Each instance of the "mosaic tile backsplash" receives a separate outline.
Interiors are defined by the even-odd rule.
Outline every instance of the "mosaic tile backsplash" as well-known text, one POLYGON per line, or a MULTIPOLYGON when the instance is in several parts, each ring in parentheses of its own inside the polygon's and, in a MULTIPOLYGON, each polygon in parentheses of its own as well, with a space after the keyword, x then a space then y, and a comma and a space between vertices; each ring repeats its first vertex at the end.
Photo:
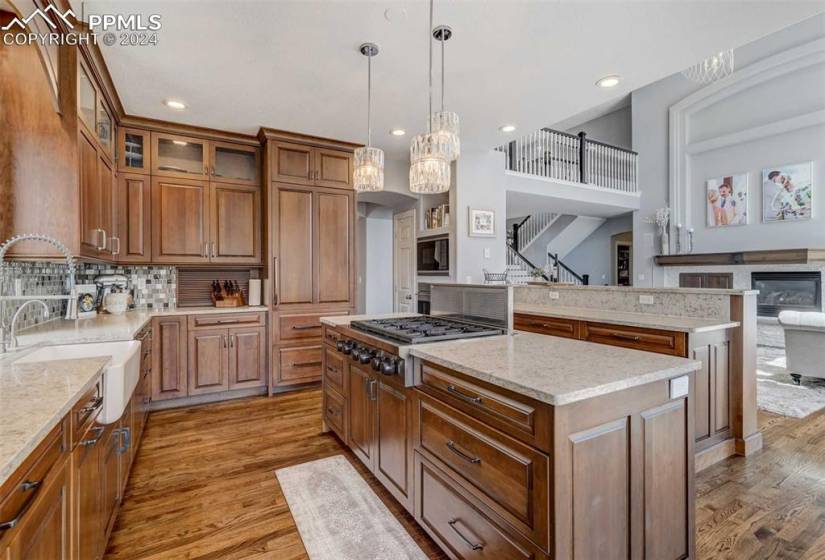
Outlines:
MULTIPOLYGON (((162 309, 176 306, 177 268, 162 266, 125 266, 105 264, 79 263, 76 278, 76 284, 93 284, 95 277, 101 275, 120 274, 126 276, 128 280, 127 290, 133 295, 135 309, 162 309)), ((0 274, 0 295, 50 295, 65 294, 66 265, 61 263, 39 262, 12 262, 6 264, 0 274)), ((21 329, 41 323, 46 320, 41 307, 30 306, 26 308, 18 321, 18 328, 21 329)), ((0 302, 0 322, 9 327, 13 315, 20 302, 0 302)), ((50 311, 50 319, 64 317, 66 310, 66 301, 60 300, 46 301, 50 311)))

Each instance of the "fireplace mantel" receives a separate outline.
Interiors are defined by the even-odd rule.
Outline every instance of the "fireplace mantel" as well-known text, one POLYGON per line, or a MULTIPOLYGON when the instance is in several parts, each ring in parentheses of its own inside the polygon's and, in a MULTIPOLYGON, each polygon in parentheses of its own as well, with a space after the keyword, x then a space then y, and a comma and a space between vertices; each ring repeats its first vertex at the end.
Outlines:
POLYGON ((714 253, 699 253, 655 256, 655 263, 661 266, 707 266, 730 265, 758 265, 762 264, 791 265, 825 264, 825 249, 815 249, 803 248, 799 249, 749 251, 714 253))

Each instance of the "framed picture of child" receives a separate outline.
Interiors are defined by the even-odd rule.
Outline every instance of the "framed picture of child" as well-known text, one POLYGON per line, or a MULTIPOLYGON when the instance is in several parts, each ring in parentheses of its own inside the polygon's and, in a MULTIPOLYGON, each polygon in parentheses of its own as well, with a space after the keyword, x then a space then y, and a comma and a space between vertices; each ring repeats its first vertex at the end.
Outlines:
POLYGON ((763 204, 763 222, 794 221, 811 219, 812 209, 812 162, 792 164, 770 167, 763 170, 763 188, 762 196, 763 204))
POLYGON ((748 221, 748 174, 739 174, 710 179, 706 183, 707 209, 707 227, 714 228, 741 225, 746 225, 748 221))

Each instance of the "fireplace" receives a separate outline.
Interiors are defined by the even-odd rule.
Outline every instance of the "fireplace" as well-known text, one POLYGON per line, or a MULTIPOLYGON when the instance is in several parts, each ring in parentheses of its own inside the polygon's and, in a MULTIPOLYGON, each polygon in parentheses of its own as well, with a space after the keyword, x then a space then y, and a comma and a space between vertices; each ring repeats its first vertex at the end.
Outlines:
POLYGON ((759 316, 777 316, 782 310, 815 311, 822 311, 822 274, 818 271, 810 272, 753 272, 751 276, 753 289, 760 291, 757 300, 757 312, 759 316))

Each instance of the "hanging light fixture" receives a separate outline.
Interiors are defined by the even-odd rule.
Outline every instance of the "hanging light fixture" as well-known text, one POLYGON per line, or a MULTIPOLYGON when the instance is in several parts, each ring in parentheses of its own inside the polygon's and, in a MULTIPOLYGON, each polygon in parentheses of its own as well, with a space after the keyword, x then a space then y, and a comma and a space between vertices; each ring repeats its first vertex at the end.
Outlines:
POLYGON ((728 49, 715 54, 688 68, 682 72, 685 77, 695 82, 703 84, 709 84, 730 75, 734 70, 734 53, 733 49, 728 49))
POLYGON ((430 1, 428 36, 429 48, 429 90, 428 133, 420 134, 413 138, 410 150, 410 190, 415 193, 440 193, 448 191, 450 187, 451 177, 450 162, 453 157, 445 138, 433 132, 432 105, 432 39, 429 32, 432 28, 433 10, 433 0, 430 1))
POLYGON ((459 122, 459 117, 456 112, 445 111, 444 99, 445 95, 445 42, 449 40, 452 35, 452 31, 450 27, 445 25, 440 25, 433 30, 433 37, 441 43, 441 110, 431 114, 431 128, 434 134, 440 137, 441 141, 447 146, 450 161, 456 161, 460 155, 459 122))
POLYGON ((384 154, 383 150, 371 146, 371 59, 379 53, 377 45, 370 43, 364 43, 359 48, 360 53, 367 57, 368 63, 367 125, 368 129, 368 140, 366 146, 355 149, 354 154, 354 189, 358 192, 372 192, 384 190, 384 154))

